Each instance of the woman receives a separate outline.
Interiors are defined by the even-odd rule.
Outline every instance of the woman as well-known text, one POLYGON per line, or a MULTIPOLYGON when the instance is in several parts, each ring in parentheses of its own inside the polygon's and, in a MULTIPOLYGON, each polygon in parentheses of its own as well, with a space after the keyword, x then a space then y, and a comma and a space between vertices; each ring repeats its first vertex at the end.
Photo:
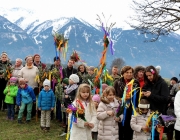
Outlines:
POLYGON ((85 65, 81 64, 78 66, 78 70, 77 75, 78 75, 80 80, 79 84, 85 83, 90 84, 88 82, 88 78, 86 78, 88 74, 88 71, 87 73, 85 65))
POLYGON ((18 78, 18 75, 20 71, 23 67, 22 63, 22 59, 18 58, 17 57, 14 67, 13 65, 13 69, 12 76, 18 78))
POLYGON ((8 79, 9 78, 5 77, 6 69, 9 67, 11 67, 11 62, 10 64, 9 59, 7 53, 3 52, 1 55, 0 62, 0 111, 2 107, 3 112, 6 108, 6 104, 4 103, 5 95, 3 93, 4 90, 8 81, 8 79), (2 106, 3 104, 3 108, 2 106))
MULTIPOLYGON (((132 100, 134 99, 135 101, 134 105, 136 108, 138 104, 139 92, 139 83, 134 78, 133 80, 133 75, 134 71, 132 67, 130 66, 125 66, 121 69, 121 73, 122 77, 114 82, 114 87, 116 91, 116 97, 121 98, 123 97, 124 90, 126 90, 126 87, 130 87, 128 85, 129 82, 132 82, 132 87, 124 93, 126 93, 127 96, 131 91, 131 89, 133 89, 137 88, 136 93, 136 98, 133 97, 132 100)), ((130 105, 128 109, 127 107, 126 115, 124 117, 125 122, 119 123, 119 140, 132 140, 133 132, 133 131, 130 126, 130 122, 132 113, 132 105, 130 101, 130 105)), ((130 97, 129 100, 131 100, 130 97)))
MULTIPOLYGON (((147 66, 145 70, 144 81, 145 79, 145 84, 142 90, 143 91, 142 94, 150 103, 150 109, 153 111, 158 111, 159 113, 166 114, 166 106, 168 101, 169 91, 167 83, 161 77, 158 73, 155 67, 153 66, 147 66)), ((159 136, 157 132, 155 138, 155 139, 159 140, 159 136)))
MULTIPOLYGON (((37 74, 38 76, 39 71, 37 67, 33 65, 33 57, 31 56, 27 56, 25 59, 26 62, 25 67, 23 67, 20 71, 18 75, 19 78, 24 78, 29 86, 33 88, 34 90, 34 92, 36 95, 37 96, 39 92, 38 87, 38 80, 36 78, 37 74)), ((37 106, 33 105, 32 114, 32 116, 35 116, 36 112, 36 107, 37 106)))
POLYGON ((144 85, 144 75, 145 67, 141 66, 136 66, 134 69, 134 78, 139 82, 141 89, 144 85))

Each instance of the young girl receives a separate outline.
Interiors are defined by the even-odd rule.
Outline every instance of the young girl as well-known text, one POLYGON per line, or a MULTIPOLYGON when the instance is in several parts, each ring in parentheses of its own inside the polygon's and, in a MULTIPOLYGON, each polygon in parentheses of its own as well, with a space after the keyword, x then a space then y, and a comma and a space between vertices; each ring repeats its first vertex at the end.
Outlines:
POLYGON ((44 87, 41 91, 38 98, 38 107, 40 111, 41 109, 41 125, 40 125, 42 130, 47 131, 51 130, 50 129, 51 112, 54 108, 55 104, 55 97, 53 92, 50 88, 50 81, 46 79, 45 80, 43 83, 43 87, 44 87))
POLYGON ((150 109, 149 111, 150 106, 149 102, 145 99, 141 99, 139 104, 138 107, 137 116, 132 116, 130 124, 132 129, 133 131, 134 129, 133 140, 149 140, 151 139, 150 130, 146 124, 147 121, 149 116, 150 116, 150 109))
POLYGON ((97 110, 97 119, 100 120, 98 128, 98 140, 119 140, 118 131, 118 121, 119 123, 122 119, 122 115, 118 116, 117 115, 117 109, 118 109, 120 105, 118 101, 115 97, 115 91, 114 87, 110 86, 109 86, 104 90, 102 98, 97 110))
POLYGON ((20 109, 18 115, 18 123, 21 124, 22 124, 22 119, 23 113, 25 109, 26 105, 27 106, 27 110, 26 123, 29 123, 31 119, 32 105, 36 103, 36 98, 33 90, 32 87, 31 87, 26 84, 26 80, 23 78, 19 78, 19 89, 18 89, 16 102, 20 109))
MULTIPOLYGON (((92 138, 93 140, 97 140, 98 133, 98 129, 99 119, 98 121, 96 117, 96 122, 93 129, 91 130, 92 132, 92 138)), ((100 102, 100 96, 98 94, 94 94, 96 95, 93 95, 92 100, 94 103, 96 109, 97 109, 100 102)))
MULTIPOLYGON (((91 131, 92 128, 94 127, 96 119, 96 112, 95 107, 92 100, 91 93, 90 94, 91 89, 89 85, 85 84, 81 84, 78 89, 76 97, 73 103, 71 104, 77 108, 84 112, 84 114, 81 114, 81 118, 79 114, 78 113, 77 120, 74 122, 72 122, 72 127, 70 131, 70 140, 92 140, 91 131)), ((69 117, 69 121, 71 121, 71 118, 72 114, 70 114, 69 117)))
POLYGON ((5 101, 5 102, 7 106, 8 111, 7 118, 8 119, 14 120, 14 97, 16 97, 18 89, 17 84, 16 86, 17 78, 13 77, 11 77, 10 80, 10 84, 6 86, 5 90, 4 91, 5 96, 6 94, 5 101))

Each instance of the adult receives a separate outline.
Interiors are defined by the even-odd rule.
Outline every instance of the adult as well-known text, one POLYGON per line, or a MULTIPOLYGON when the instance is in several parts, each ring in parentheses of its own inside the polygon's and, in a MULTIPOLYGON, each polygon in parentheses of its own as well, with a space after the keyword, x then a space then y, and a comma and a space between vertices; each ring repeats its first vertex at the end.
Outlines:
POLYGON ((39 54, 35 54, 33 58, 34 62, 34 66, 38 67, 39 71, 41 68, 42 70, 46 69, 46 64, 45 64, 41 62, 41 58, 39 54))
MULTIPOLYGON (((18 75, 20 71, 23 67, 22 62, 24 61, 22 59, 18 58, 15 60, 15 64, 16 65, 12 66, 13 71, 12 72, 12 76, 17 78, 18 80, 18 75)), ((20 107, 16 106, 16 97, 14 97, 15 109, 15 113, 18 114, 19 108, 20 107)), ((17 84, 18 84, 18 83, 17 82, 17 84)))
MULTIPOLYGON (((27 56, 25 59, 26 63, 25 65, 20 71, 18 75, 19 78, 24 78, 29 86, 33 88, 35 95, 38 95, 39 91, 37 91, 38 83, 39 82, 37 78, 36 80, 36 77, 39 73, 39 71, 37 67, 35 65, 34 67, 33 60, 33 56, 27 56)), ((32 112, 32 116, 35 116, 36 112, 36 107, 33 103, 32 112)))
MULTIPOLYGON (((171 115, 175 117, 174 110, 174 99, 176 95, 177 92, 179 91, 180 83, 178 83, 178 78, 176 77, 172 77, 170 81, 170 84, 169 88, 170 94, 168 99, 167 112, 166 111, 167 115, 171 115)), ((174 128, 167 130, 167 134, 166 132, 168 140, 172 140, 173 138, 174 129, 172 129, 174 128)))
MULTIPOLYGON (((56 70, 59 76, 57 77, 53 76, 53 75, 52 73, 51 80, 51 87, 55 94, 55 87, 58 83, 59 82, 61 81, 57 79, 61 79, 62 80, 64 78, 65 74, 62 66, 61 65, 61 61, 59 57, 57 56, 55 56, 54 59, 54 64, 51 65, 49 70, 51 71, 56 70)), ((60 122, 62 122, 62 116, 61 107, 61 103, 59 99, 57 99, 56 104, 56 119, 60 122)), ((51 112, 51 118, 53 119, 54 114, 55 113, 51 112)))
POLYGON ((139 82, 141 89, 144 85, 144 77, 145 67, 141 66, 136 66, 134 69, 134 78, 139 82))
POLYGON ((79 84, 85 83, 89 84, 88 79, 86 79, 88 72, 87 73, 86 68, 84 64, 80 64, 78 67, 78 71, 77 74, 79 77, 79 84))
POLYGON ((114 65, 112 68, 112 74, 111 75, 114 81, 120 78, 122 76, 117 72, 119 71, 118 66, 114 65))
POLYGON ((0 60, 0 111, 2 107, 2 111, 3 111, 7 108, 5 102, 4 104, 5 95, 3 93, 4 90, 8 81, 7 77, 4 77, 6 72, 6 69, 9 67, 11 67, 11 62, 10 64, 9 59, 7 53, 3 52, 1 55, 0 60))
POLYGON ((64 78, 70 78, 68 77, 72 74, 76 74, 77 73, 77 69, 76 69, 73 67, 74 63, 75 62, 71 59, 69 59, 68 62, 67 67, 63 69, 64 71, 64 75, 65 73, 64 78))
POLYGON ((178 78, 177 77, 173 77, 170 79, 170 83, 169 88, 170 92, 174 92, 172 91, 171 91, 173 86, 178 83, 178 78))
MULTIPOLYGON (((158 73, 155 67, 153 66, 147 66, 145 70, 144 81, 145 79, 145 84, 142 90, 143 91, 142 94, 150 103, 150 109, 153 111, 157 111, 163 114, 166 114, 166 108, 168 100, 169 92, 168 86, 166 82, 164 80, 158 73)), ((159 140, 159 136, 158 133, 156 133, 155 140, 159 140)))
POLYGON ((24 61, 22 59, 18 58, 17 58, 15 62, 15 65, 11 67, 13 68, 12 76, 18 78, 18 75, 20 71, 23 67, 22 62, 24 61))
MULTIPOLYGON (((114 82, 114 87, 116 91, 116 97, 121 98, 123 97, 124 90, 126 90, 125 86, 126 87, 129 86, 128 83, 134 80, 134 81, 131 86, 131 88, 130 86, 126 92, 126 96, 127 95, 132 91, 130 90, 136 89, 136 99, 135 96, 134 95, 132 100, 135 98, 135 102, 134 105, 136 108, 138 104, 139 92, 140 90, 138 89, 139 85, 138 81, 134 79, 133 78, 133 73, 134 71, 132 67, 130 66, 124 66, 121 70, 121 75, 123 76, 114 82)), ((119 140, 132 140, 133 132, 133 131, 130 126, 130 122, 132 114, 132 105, 130 101, 130 105, 129 108, 127 108, 125 119, 124 123, 119 123, 119 140)), ((132 93, 134 94, 134 92, 132 93)))

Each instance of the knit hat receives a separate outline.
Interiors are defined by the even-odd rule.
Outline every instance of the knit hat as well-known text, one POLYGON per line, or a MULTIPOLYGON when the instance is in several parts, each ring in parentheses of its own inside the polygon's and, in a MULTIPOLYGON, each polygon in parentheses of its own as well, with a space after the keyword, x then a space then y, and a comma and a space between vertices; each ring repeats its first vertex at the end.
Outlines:
POLYGON ((159 75, 161 68, 162 67, 158 65, 157 67, 156 65, 156 69, 159 75))
POLYGON ((178 78, 176 77, 172 77, 171 80, 174 80, 177 84, 178 82, 178 78))
POLYGON ((56 60, 60 60, 60 59, 57 55, 57 58, 55 55, 54 59, 54 63, 56 60))
POLYGON ((43 86, 49 86, 50 88, 50 81, 47 79, 45 79, 43 83, 43 86))
POLYGON ((138 105, 139 108, 149 109, 150 108, 150 104, 148 100, 146 99, 141 99, 139 104, 138 105))
POLYGON ((94 94, 96 95, 93 95, 92 100, 98 102, 99 104, 100 100, 100 96, 98 94, 94 94))
POLYGON ((74 74, 71 74, 69 78, 71 80, 75 83, 78 83, 79 82, 79 78, 78 75, 74 74))
POLYGON ((67 85, 69 85, 69 79, 68 78, 64 78, 62 82, 67 85))
POLYGON ((102 90, 105 90, 108 86, 108 85, 104 83, 103 85, 102 83, 102 90))
POLYGON ((17 78, 15 77, 11 77, 10 80, 10 82, 16 83, 17 82, 17 78))
POLYGON ((23 78, 19 78, 19 85, 24 84, 26 84, 26 80, 23 78))

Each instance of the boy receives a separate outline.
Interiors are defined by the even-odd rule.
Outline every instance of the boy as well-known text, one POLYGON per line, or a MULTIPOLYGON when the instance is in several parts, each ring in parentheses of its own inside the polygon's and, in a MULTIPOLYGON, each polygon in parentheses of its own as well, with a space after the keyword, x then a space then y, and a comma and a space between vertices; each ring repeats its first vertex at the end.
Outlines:
POLYGON ((26 123, 29 123, 31 119, 31 114, 33 102, 34 102, 35 105, 36 101, 36 98, 34 92, 32 88, 26 84, 26 80, 24 78, 20 78, 19 81, 19 87, 16 100, 18 101, 16 102, 19 107, 20 111, 19 109, 18 118, 18 123, 21 124, 22 124, 22 118, 25 107, 27 106, 27 110, 26 123))
POLYGON ((49 131, 50 129, 51 112, 52 111, 54 110, 55 102, 55 97, 53 92, 51 88, 50 90, 50 81, 48 79, 45 79, 44 83, 43 81, 43 87, 44 87, 41 91, 38 98, 38 109, 41 110, 41 125, 40 125, 42 130, 45 131, 49 131))

